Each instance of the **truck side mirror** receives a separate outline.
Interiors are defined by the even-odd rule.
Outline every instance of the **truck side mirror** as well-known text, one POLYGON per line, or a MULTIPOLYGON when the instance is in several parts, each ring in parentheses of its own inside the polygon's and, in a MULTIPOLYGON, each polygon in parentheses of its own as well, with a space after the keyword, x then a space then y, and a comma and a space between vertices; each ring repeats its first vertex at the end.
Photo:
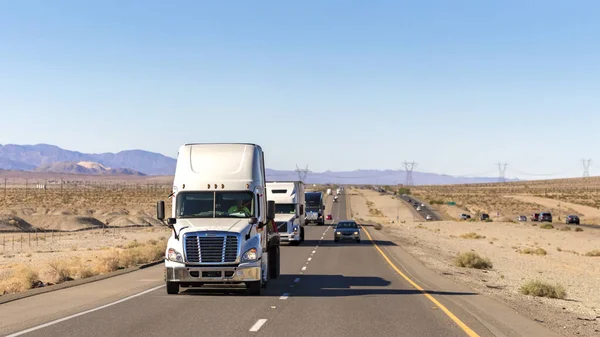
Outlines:
POLYGON ((304 214, 304 205, 300 205, 300 210, 299 214, 302 215, 304 214))
POLYGON ((167 220, 167 224, 170 226, 174 226, 172 225, 176 224, 176 218, 169 218, 167 220))
POLYGON ((156 207, 157 215, 157 219, 163 221, 165 218, 165 204, 163 200, 157 202, 157 209, 156 207))
POLYGON ((253 225, 258 223, 258 219, 256 217, 252 217, 248 219, 248 223, 253 225))
POLYGON ((267 219, 274 219, 275 217, 275 201, 271 201, 268 201, 267 208, 267 216, 266 214, 267 219))

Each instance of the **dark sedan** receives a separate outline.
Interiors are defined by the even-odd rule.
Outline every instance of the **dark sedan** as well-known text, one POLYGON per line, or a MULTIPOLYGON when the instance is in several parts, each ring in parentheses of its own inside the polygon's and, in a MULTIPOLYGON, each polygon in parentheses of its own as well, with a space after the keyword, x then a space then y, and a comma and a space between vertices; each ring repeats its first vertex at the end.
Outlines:
POLYGON ((580 220, 578 216, 576 215, 568 215, 565 219, 566 224, 574 224, 578 225, 580 224, 580 220))
POLYGON ((334 242, 337 242, 341 240, 352 240, 357 242, 361 242, 360 229, 356 222, 349 220, 341 221, 335 226, 334 231, 334 242))

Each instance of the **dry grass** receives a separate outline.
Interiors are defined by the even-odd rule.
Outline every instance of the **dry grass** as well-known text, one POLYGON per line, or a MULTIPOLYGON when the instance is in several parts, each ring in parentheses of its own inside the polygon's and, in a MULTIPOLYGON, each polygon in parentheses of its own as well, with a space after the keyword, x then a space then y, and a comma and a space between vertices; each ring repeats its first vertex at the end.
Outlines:
POLYGON ((492 269, 493 265, 491 261, 487 258, 482 258, 477 254, 473 252, 468 252, 457 255, 454 260, 454 264, 459 267, 462 267, 478 269, 492 269))
POLYGON ((95 254, 102 253, 97 259, 74 256, 67 258, 53 260, 47 263, 47 279, 43 279, 31 266, 21 266, 15 270, 6 272, 0 277, 0 294, 19 292, 34 288, 38 283, 49 284, 56 284, 82 278, 90 277, 160 260, 164 258, 167 240, 165 236, 158 239, 151 239, 143 243, 133 240, 122 248, 102 249, 90 252, 95 254))
POLYGON ((543 297, 555 299, 565 299, 567 295, 566 291, 563 286, 559 284, 553 285, 540 281, 534 280, 528 282, 521 286, 520 290, 522 294, 534 296, 539 297, 543 297))
POLYGON ((484 236, 482 236, 474 232, 469 232, 471 233, 468 233, 460 235, 461 238, 468 239, 482 239, 486 237, 484 236))
POLYGON ((552 229, 555 227, 551 224, 543 224, 539 226, 539 228, 544 229, 552 229))
POLYGON ((369 215, 375 217, 383 217, 384 215, 380 210, 374 207, 374 203, 368 200, 366 200, 366 204, 369 210, 369 215))
POLYGON ((589 252, 588 252, 584 255, 587 256, 596 257, 600 256, 600 250, 594 250, 589 252))
POLYGON ((542 248, 530 249, 532 248, 524 248, 526 249, 518 250, 519 253, 523 254, 534 255, 538 255, 543 256, 547 255, 547 251, 542 248))

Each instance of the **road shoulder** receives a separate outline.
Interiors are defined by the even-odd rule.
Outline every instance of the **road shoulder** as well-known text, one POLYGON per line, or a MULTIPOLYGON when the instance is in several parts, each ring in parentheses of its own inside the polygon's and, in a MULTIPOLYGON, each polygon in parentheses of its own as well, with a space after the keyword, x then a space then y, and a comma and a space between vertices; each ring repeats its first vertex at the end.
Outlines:
MULTIPOLYGON (((458 317, 468 325, 475 320, 480 324, 485 326, 490 332, 497 336, 560 336, 549 329, 520 315, 507 305, 497 300, 483 295, 456 296, 432 295, 451 311, 464 312, 468 314, 458 317)), ((458 293, 473 293, 472 289, 468 288, 432 271, 396 243, 395 245, 378 246, 397 267, 408 277, 425 290, 458 293)), ((368 226, 365 228, 376 242, 384 242, 390 240, 386 235, 372 227, 368 226)))

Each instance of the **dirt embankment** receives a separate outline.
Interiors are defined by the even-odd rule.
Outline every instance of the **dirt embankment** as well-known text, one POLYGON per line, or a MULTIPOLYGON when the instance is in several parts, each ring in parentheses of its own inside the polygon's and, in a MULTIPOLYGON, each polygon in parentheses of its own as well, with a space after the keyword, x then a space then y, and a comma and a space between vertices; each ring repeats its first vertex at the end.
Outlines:
POLYGON ((455 280, 466 283, 479 292, 504 300, 520 312, 534 319, 541 320, 551 328, 564 335, 593 336, 600 334, 598 319, 600 315, 600 295, 597 290, 600 274, 600 258, 593 255, 600 255, 600 230, 554 223, 552 228, 541 228, 539 223, 441 221, 437 222, 414 221, 409 209, 388 195, 381 195, 374 191, 353 189, 348 192, 352 194, 350 200, 354 218, 383 224, 382 230, 430 268, 455 280), (567 294, 566 299, 553 299, 529 296, 521 294, 521 288, 527 281, 538 280, 563 286, 567 294), (475 252, 485 258, 489 258, 494 266, 490 271, 456 267, 453 262, 458 253, 475 252))

